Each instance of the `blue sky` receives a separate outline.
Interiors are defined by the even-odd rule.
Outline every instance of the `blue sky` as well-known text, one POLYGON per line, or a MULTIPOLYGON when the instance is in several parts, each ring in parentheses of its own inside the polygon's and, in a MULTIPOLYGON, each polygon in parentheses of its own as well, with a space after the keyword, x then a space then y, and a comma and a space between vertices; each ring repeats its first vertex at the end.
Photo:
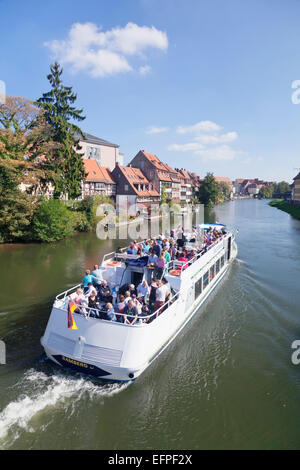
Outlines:
POLYGON ((300 2, 296 0, 184 0, 67 0, 43 2, 33 0, 17 1, 0 0, 0 26, 1 32, 0 55, 0 80, 5 81, 7 94, 35 99, 50 88, 46 77, 50 64, 56 58, 63 63, 65 85, 72 85, 78 96, 78 106, 83 108, 87 118, 82 124, 83 130, 119 144, 127 164, 140 148, 155 154, 173 167, 184 167, 203 176, 209 171, 219 176, 259 178, 291 181, 300 166, 300 104, 292 104, 292 82, 300 79, 300 2))

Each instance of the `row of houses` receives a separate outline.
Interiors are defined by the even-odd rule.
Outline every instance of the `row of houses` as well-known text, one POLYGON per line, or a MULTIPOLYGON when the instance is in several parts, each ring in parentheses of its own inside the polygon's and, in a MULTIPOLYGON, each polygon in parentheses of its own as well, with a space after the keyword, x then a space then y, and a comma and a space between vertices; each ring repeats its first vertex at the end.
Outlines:
POLYGON ((235 189, 235 193, 241 195, 247 195, 254 196, 258 195, 259 192, 262 187, 271 187, 273 184, 273 182, 264 181, 257 178, 253 179, 241 179, 237 178, 233 183, 235 189))
POLYGON ((198 190, 201 183, 201 179, 197 174, 189 172, 182 168, 178 168, 174 169, 167 164, 163 162, 155 155, 145 152, 145 150, 140 150, 127 166, 122 165, 122 156, 119 152, 117 158, 114 151, 111 150, 109 157, 109 151, 104 152, 102 149, 105 145, 111 148, 116 145, 100 139, 97 150, 91 151, 89 146, 91 138, 95 143, 97 138, 85 133, 86 142, 80 142, 83 153, 83 161, 86 173, 86 179, 82 186, 82 193, 81 198, 91 195, 96 195, 100 194, 116 199, 119 206, 122 206, 122 197, 126 196, 138 210, 142 207, 146 209, 160 204, 163 198, 180 203, 190 203, 194 192, 198 190), (101 158, 104 153, 105 161, 101 158), (106 166, 102 166, 105 162, 106 166))

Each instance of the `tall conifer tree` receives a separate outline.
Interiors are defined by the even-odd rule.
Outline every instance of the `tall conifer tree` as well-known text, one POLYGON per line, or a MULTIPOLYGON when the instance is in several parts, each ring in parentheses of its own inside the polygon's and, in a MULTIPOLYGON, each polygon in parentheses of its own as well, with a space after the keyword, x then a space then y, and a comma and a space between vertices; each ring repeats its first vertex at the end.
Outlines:
POLYGON ((63 70, 56 61, 55 64, 50 66, 51 73, 47 76, 51 86, 51 90, 40 97, 35 104, 43 110, 43 114, 46 121, 51 127, 53 132, 51 139, 60 144, 58 148, 52 152, 52 161, 53 169, 56 175, 54 182, 55 186, 55 197, 59 197, 63 194, 72 199, 80 196, 81 192, 81 182, 85 180, 85 174, 82 156, 79 152, 81 148, 79 144, 79 139, 85 137, 80 129, 74 122, 86 119, 82 114, 83 110, 73 106, 78 96, 73 92, 72 87, 67 87, 62 84, 61 77, 63 70))

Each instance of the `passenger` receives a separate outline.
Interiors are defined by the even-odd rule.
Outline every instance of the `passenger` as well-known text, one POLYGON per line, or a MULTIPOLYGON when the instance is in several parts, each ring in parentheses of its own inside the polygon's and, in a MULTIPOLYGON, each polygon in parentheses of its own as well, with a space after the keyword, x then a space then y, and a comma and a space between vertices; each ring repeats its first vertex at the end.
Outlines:
POLYGON ((99 288, 99 295, 100 301, 111 303, 113 298, 111 289, 106 280, 104 280, 99 288))
POLYGON ((80 307, 82 299, 83 300, 85 300, 85 295, 84 297, 83 290, 80 288, 79 287, 76 291, 76 296, 74 300, 75 300, 75 304, 80 307))
POLYGON ((125 299, 124 295, 120 294, 119 297, 119 301, 115 304, 114 308, 116 313, 122 313, 124 309, 125 305, 125 299))
POLYGON ((134 304, 132 300, 129 300, 128 304, 125 307, 123 312, 124 316, 124 322, 125 324, 134 325, 138 319, 138 312, 137 308, 134 304))
POLYGON ((150 289, 146 280, 143 280, 142 283, 139 284, 137 288, 137 297, 140 301, 141 298, 145 304, 147 300, 150 292, 150 289))
POLYGON ((144 244, 143 242, 143 252, 146 256, 147 255, 150 249, 150 245, 148 241, 145 240, 144 244))
POLYGON ((141 257, 142 256, 143 256, 142 248, 139 246, 137 250, 137 255, 141 257))
POLYGON ((86 270, 86 274, 83 279, 83 287, 87 287, 88 283, 92 283, 93 285, 93 281, 97 279, 93 274, 92 276, 90 270, 86 270))
POLYGON ((116 251, 116 253, 121 254, 122 252, 122 248, 123 247, 119 246, 116 251))
POLYGON ((132 301, 131 297, 130 292, 129 290, 125 292, 125 297, 124 301, 125 305, 126 306, 131 299, 132 301))
MULTIPOLYGON (((164 304, 165 302, 166 292, 166 288, 163 284, 161 280, 158 280, 157 283, 156 298, 154 306, 154 311, 156 311, 161 308, 164 304)), ((162 313, 162 310, 160 310, 159 315, 162 313)))
POLYGON ((94 286, 98 288, 103 280, 104 280, 102 272, 107 270, 105 269, 99 269, 99 267, 98 265, 94 265, 94 271, 92 272, 92 276, 94 276, 93 281, 94 286))
POLYGON ((167 247, 166 245, 163 249, 163 252, 166 263, 169 263, 171 261, 171 257, 167 247))
POLYGON ((97 302, 96 292, 94 289, 93 291, 89 297, 88 302, 88 306, 91 310, 90 311, 90 316, 93 317, 99 318, 98 310, 100 309, 100 305, 98 301, 97 302))
POLYGON ((105 307, 106 309, 106 315, 108 320, 113 321, 117 321, 117 317, 116 317, 114 309, 112 304, 111 303, 107 303, 105 307))
POLYGON ((157 263, 158 257, 153 250, 149 250, 148 262, 148 266, 150 266, 155 267, 157 263))
POLYGON ((161 254, 158 260, 157 260, 155 272, 155 277, 157 278, 161 278, 164 272, 165 267, 166 263, 166 261, 163 253, 161 253, 161 254))
POLYGON ((151 312, 154 312, 154 306, 156 299, 156 292, 158 285, 157 287, 157 283, 155 279, 153 279, 150 287, 149 304, 151 312))
POLYGON ((142 303, 140 303, 136 296, 137 295, 132 295, 132 299, 133 303, 136 307, 139 315, 141 314, 142 308, 142 303))
POLYGON ((160 244, 159 245, 157 240, 154 240, 153 248, 152 250, 154 254, 155 252, 155 256, 156 254, 159 259, 162 249, 162 248, 160 244))
POLYGON ((185 270, 188 266, 188 260, 184 255, 184 253, 179 253, 177 258, 179 262, 185 263, 187 263, 182 265, 182 270, 185 270))
POLYGON ((144 317, 148 317, 150 314, 151 313, 149 308, 147 304, 143 304, 142 309, 141 315, 140 315, 142 319, 143 324, 144 323, 149 323, 147 322, 151 321, 151 318, 142 318, 144 317))
POLYGON ((127 250, 127 254, 133 254, 133 255, 137 254, 137 250, 134 244, 135 243, 131 243, 129 248, 127 250))
POLYGON ((95 289, 95 288, 92 283, 88 283, 87 287, 84 288, 84 292, 85 298, 87 298, 88 299, 92 293, 96 293, 94 294, 97 295, 97 293, 95 289))

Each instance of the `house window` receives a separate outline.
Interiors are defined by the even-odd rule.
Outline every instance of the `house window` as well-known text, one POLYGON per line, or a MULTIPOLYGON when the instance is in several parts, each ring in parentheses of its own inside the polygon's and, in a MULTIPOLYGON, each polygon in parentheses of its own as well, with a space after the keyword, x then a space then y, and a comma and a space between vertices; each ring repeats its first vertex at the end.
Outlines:
POLYGON ((128 189, 128 185, 126 183, 124 186, 124 189, 127 193, 128 189))
POLYGON ((90 159, 96 159, 100 166, 101 157, 100 147, 87 146, 87 158, 90 159))

